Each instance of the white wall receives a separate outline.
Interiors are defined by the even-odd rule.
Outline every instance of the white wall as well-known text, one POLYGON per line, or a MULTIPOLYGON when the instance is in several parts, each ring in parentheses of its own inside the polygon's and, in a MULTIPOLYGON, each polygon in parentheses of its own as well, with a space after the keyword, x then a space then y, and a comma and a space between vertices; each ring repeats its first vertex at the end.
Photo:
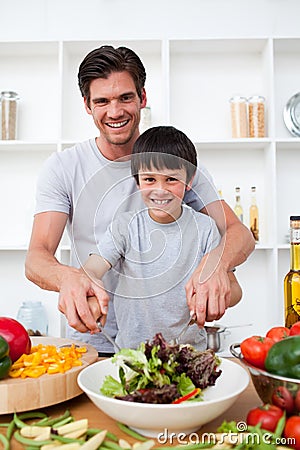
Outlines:
MULTIPOLYGON (((0 41, 51 41, 84 40, 101 41, 141 39, 178 39, 260 37, 300 37, 299 19, 300 15, 300 0, 147 0, 64 0, 0 0, 0 12, 1 16, 0 41)), ((12 295, 10 286, 17 285, 19 291, 23 293, 21 281, 25 284, 23 272, 23 259, 20 267, 20 255, 24 258, 24 252, 9 252, 2 252, 4 264, 3 275, 5 282, 1 284, 2 295, 5 300, 5 314, 14 316, 16 312, 16 304, 11 301, 12 295), (15 268, 19 261, 20 272, 16 273, 15 268)), ((48 310, 49 323, 54 324, 53 306, 57 301, 57 294, 51 293, 37 289, 33 284, 26 282, 26 296, 22 294, 18 300, 42 298, 48 310)), ((255 280, 256 272, 264 270, 262 277, 268 279, 269 266, 273 264, 272 252, 268 250, 259 252, 251 257, 254 262, 252 275, 255 280)), ((12 166, 11 160, 20 154, 3 153, 1 161, 9 160, 8 166, 12 166)), ((240 306, 227 314, 226 321, 230 322, 231 316, 239 317, 240 306)), ((260 288, 260 296, 267 298, 267 282, 260 288)), ((240 268, 241 277, 247 277, 249 268, 245 265, 240 268)), ((289 65, 296 83, 298 78, 294 63, 289 65)), ((281 265, 280 273, 285 271, 288 265, 288 258, 281 265)), ((265 310, 260 311, 262 316, 268 317, 267 303, 264 303, 265 310)), ((238 341, 238 330, 232 330, 232 337, 238 341)), ((299 52, 294 50, 294 55, 288 61, 295 61, 299 52)), ((58 323, 52 326, 54 335, 60 327, 58 323)), ((189 61, 193 59, 193 52, 190 52, 189 61)), ((239 319, 242 324, 249 320, 239 319)), ((253 304, 249 302, 248 308, 253 308, 253 304)), ((26 164, 36 160, 35 156, 26 164)), ((13 67, 18 70, 17 62, 13 67)), ((227 78, 232 77, 227 71, 227 78)), ((34 86, 31 93, 34 95, 34 86)))
POLYGON ((71 40, 98 39, 165 38, 228 37, 274 36, 278 37, 289 36, 299 36, 300 32, 299 22, 300 0, 125 0, 0 0, 0 11, 1 17, 0 40, 71 40))

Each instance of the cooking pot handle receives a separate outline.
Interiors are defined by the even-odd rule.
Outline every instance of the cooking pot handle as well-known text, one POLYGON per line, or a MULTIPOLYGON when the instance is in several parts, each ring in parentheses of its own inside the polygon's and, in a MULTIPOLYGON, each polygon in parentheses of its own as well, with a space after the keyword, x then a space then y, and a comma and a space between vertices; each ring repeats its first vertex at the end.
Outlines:
POLYGON ((240 343, 234 343, 230 345, 230 351, 234 357, 238 358, 238 359, 242 360, 243 358, 241 354, 241 352, 237 352, 236 348, 237 349, 240 349, 240 343))

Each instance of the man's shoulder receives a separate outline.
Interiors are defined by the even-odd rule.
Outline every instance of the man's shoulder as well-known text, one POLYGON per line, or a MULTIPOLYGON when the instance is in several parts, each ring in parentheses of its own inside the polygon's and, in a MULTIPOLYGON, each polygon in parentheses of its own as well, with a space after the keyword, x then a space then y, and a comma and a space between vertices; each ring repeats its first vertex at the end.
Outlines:
POLYGON ((81 142, 76 143, 73 145, 64 149, 62 152, 58 152, 59 158, 67 160, 71 159, 73 160, 75 155, 78 157, 86 157, 88 152, 93 150, 93 139, 89 139, 81 142))
POLYGON ((194 209, 189 206, 184 204, 183 206, 186 211, 186 215, 190 217, 193 217, 196 222, 202 224, 210 225, 215 224, 215 222, 213 218, 199 211, 195 211, 194 209))

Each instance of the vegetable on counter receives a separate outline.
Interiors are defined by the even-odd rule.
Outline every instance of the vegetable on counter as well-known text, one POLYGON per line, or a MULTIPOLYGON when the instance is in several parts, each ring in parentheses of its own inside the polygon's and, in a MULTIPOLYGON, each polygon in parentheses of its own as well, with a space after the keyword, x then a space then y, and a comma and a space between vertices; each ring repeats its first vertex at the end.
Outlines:
POLYGON ((290 329, 286 327, 282 326, 275 326, 277 327, 273 327, 266 333, 266 337, 272 338, 271 339, 275 342, 277 342, 289 336, 290 334, 290 329))
POLYGON ((142 442, 135 442, 132 446, 124 439, 120 439, 114 434, 105 429, 91 428, 88 427, 88 418, 75 420, 68 409, 64 414, 55 418, 49 417, 44 413, 39 411, 28 412, 19 414, 14 413, 12 421, 6 424, 0 424, 7 427, 7 431, 5 435, 0 433, 0 443, 2 442, 5 450, 9 450, 12 437, 26 448, 30 449, 43 450, 57 449, 58 450, 97 450, 101 448, 108 450, 123 450, 124 448, 138 450, 149 450, 155 445, 155 441, 140 435, 122 424, 118 424, 123 432, 142 442), (126 447, 123 446, 126 442, 126 447))
MULTIPOLYGON (((288 415, 292 414, 296 405, 294 401, 294 399, 291 393, 287 387, 285 386, 278 386, 273 390, 271 401, 272 399, 272 404, 277 406, 285 410, 288 415)), ((299 393, 300 395, 300 390, 299 393)))
POLYGON ((269 404, 266 404, 252 409, 248 412, 246 421, 248 425, 254 426, 259 424, 264 429, 269 431, 274 432, 280 419, 284 414, 283 410, 277 406, 269 404))
POLYGON ((290 336, 297 335, 299 335, 300 333, 300 323, 299 321, 295 323, 294 323, 290 329, 290 336))
MULTIPOLYGON (((0 424, 2 427, 7 426, 6 434, 0 434, 0 440, 3 444, 5 450, 9 450, 12 436, 25 448, 33 450, 112 450, 149 450, 158 444, 153 440, 141 435, 124 424, 117 422, 118 429, 130 437, 131 443, 124 439, 105 429, 89 428, 87 419, 75 419, 67 409, 64 414, 53 418, 40 411, 36 411, 17 414, 15 413, 11 422, 6 424, 0 424)), ((229 422, 225 421, 221 424, 216 433, 208 433, 203 441, 189 444, 185 443, 176 445, 157 447, 157 450, 197 450, 207 448, 215 449, 262 450, 291 449, 277 443, 289 439, 288 443, 293 442, 296 437, 296 444, 291 447, 300 450, 298 445, 300 418, 294 416, 286 421, 283 414, 278 422, 274 432, 267 431, 259 424, 253 426, 249 425, 246 431, 240 432, 238 422, 233 421, 229 422)))
POLYGON ((47 345, 39 344, 31 348, 30 354, 23 354, 18 360, 13 363, 9 372, 9 376, 13 378, 37 378, 46 373, 49 374, 64 373, 73 367, 82 365, 81 357, 86 351, 86 347, 77 347, 73 344, 69 347, 62 347, 58 349, 55 345, 47 345))
POLYGON ((1 336, 0 337, 0 379, 6 378, 8 374, 12 364, 12 362, 9 356, 9 346, 6 340, 1 336))
POLYGON ((293 439, 295 440, 295 444, 293 445, 293 449, 300 450, 300 416, 292 416, 287 419, 284 430, 284 437, 287 439, 293 439))
POLYGON ((29 353, 31 348, 31 341, 29 336, 26 330, 21 323, 16 320, 12 318, 6 317, 0 317, 0 334, 7 342, 9 346, 9 356, 14 363, 21 355, 25 353, 29 353))
POLYGON ((257 336, 252 336, 243 340, 240 346, 242 354, 246 361, 255 366, 261 369, 265 369, 265 362, 269 349, 274 345, 274 341, 269 337, 257 336))
POLYGON ((293 335, 295 336, 290 336, 276 343, 272 346, 268 352, 265 362, 265 366, 267 370, 271 373, 282 376, 296 379, 300 379, 300 335, 293 335))

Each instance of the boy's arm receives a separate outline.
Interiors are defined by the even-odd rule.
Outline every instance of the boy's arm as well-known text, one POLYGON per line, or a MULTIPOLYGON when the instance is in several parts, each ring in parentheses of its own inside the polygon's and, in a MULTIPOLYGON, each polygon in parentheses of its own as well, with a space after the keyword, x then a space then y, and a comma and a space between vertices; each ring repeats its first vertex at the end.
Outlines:
POLYGON ((102 256, 94 254, 91 254, 86 261, 83 266, 83 270, 87 273, 88 276, 93 277, 94 281, 98 281, 102 279, 102 278, 105 274, 111 268, 111 264, 105 259, 102 256))
POLYGON ((103 301, 109 300, 109 297, 105 289, 101 280, 104 275, 111 267, 110 263, 102 257, 95 254, 91 254, 81 269, 91 280, 93 284, 96 284, 102 290, 103 294, 102 296, 98 294, 98 298, 94 295, 87 298, 88 302, 89 308, 93 316, 96 321, 101 319, 102 326, 104 326, 106 319, 106 312, 103 308, 99 308, 99 295, 103 301))

